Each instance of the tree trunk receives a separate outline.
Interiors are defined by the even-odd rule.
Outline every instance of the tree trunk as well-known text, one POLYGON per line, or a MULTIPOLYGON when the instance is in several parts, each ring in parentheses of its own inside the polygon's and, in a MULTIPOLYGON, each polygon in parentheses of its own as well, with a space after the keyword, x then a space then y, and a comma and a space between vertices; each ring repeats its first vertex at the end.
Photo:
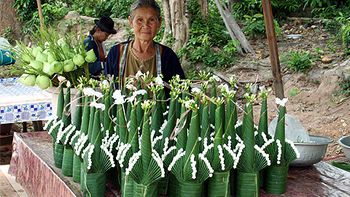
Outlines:
POLYGON ((228 7, 219 2, 221 1, 219 0, 215 0, 215 2, 224 21, 226 27, 232 39, 236 39, 240 42, 240 46, 237 47, 237 49, 240 54, 247 53, 251 53, 255 54, 254 50, 253 49, 244 35, 242 31, 237 23, 231 14, 228 7))
POLYGON ((208 8, 208 0, 198 0, 198 3, 200 6, 201 13, 202 17, 206 19, 208 16, 208 11, 209 13, 208 8))
POLYGON ((164 18, 163 19, 165 28, 164 31, 163 37, 161 43, 165 45, 167 44, 167 39, 169 36, 173 36, 171 35, 172 31, 172 27, 171 18, 170 9, 169 0, 162 0, 162 5, 164 14, 164 18))
POLYGON ((186 18, 186 1, 184 0, 169 0, 170 9, 171 23, 172 32, 174 39, 175 37, 175 42, 172 48, 176 51, 182 47, 188 41, 189 37, 189 20, 187 16, 186 18))

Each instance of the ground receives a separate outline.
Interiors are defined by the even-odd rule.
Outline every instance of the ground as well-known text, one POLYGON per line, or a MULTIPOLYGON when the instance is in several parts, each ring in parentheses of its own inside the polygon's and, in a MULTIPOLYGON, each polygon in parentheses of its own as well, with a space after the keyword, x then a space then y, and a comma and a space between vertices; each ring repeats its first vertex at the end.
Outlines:
MULTIPOLYGON (((347 57, 343 55, 341 43, 337 42, 333 42, 332 36, 324 30, 322 24, 317 21, 305 21, 297 19, 295 20, 289 20, 282 28, 282 34, 278 38, 278 44, 285 92, 285 96, 289 98, 287 109, 288 113, 295 116, 312 135, 318 135, 327 136, 333 139, 333 143, 328 148, 326 158, 337 157, 341 152, 341 147, 337 144, 337 140, 342 136, 350 134, 350 110, 349 112, 350 99, 338 94, 339 90, 338 84, 344 75, 343 70, 348 67, 347 57), (310 52, 319 58, 317 61, 313 61, 312 69, 305 73, 301 73, 293 72, 287 69, 284 59, 288 57, 288 53, 294 50, 305 50, 310 52), (295 39, 286 38, 290 34, 300 34, 301 38, 295 39)), ((241 84, 249 82, 256 82, 260 85, 265 85, 272 88, 272 74, 270 65, 269 54, 266 39, 262 38, 257 38, 250 41, 257 55, 246 55, 238 58, 237 63, 233 66, 222 71, 217 72, 227 77, 233 74, 237 76, 241 84)), ((276 105, 274 101, 275 97, 272 92, 268 100, 269 112, 268 110, 270 121, 276 116, 276 105)), ((7 77, 15 75, 13 67, 0 67, 0 78, 7 77)), ((259 114, 259 106, 255 105, 255 114, 259 114)))
MULTIPOLYGON (((347 57, 344 56, 341 43, 335 42, 331 35, 325 31, 322 25, 316 21, 304 23, 299 21, 297 25, 294 19, 282 27, 282 35, 278 37, 278 44, 281 66, 283 77, 285 97, 288 97, 287 112, 300 120, 303 125, 311 135, 329 136, 334 142, 328 146, 326 159, 332 159, 341 155, 341 148, 337 142, 340 137, 346 135, 350 135, 350 110, 349 112, 350 99, 340 94, 339 93, 339 84, 344 77, 344 71, 348 66, 347 57), (283 59, 287 58, 290 51, 295 51, 302 50, 311 52, 315 56, 319 56, 319 60, 313 61, 312 69, 305 73, 299 73, 291 71, 286 68, 286 63, 283 59), (295 39, 286 38, 290 34, 300 34, 301 38, 295 39)), ((225 76, 236 75, 242 83, 253 82, 271 87, 273 79, 270 64, 268 47, 266 39, 256 39, 251 42, 253 47, 256 52, 256 57, 249 55, 239 58, 235 67, 229 68, 221 73, 225 76)), ((272 92, 268 98, 269 118, 271 121, 276 115, 277 110, 275 102, 275 96, 272 92)), ((255 114, 259 114, 259 106, 255 106, 255 114)))

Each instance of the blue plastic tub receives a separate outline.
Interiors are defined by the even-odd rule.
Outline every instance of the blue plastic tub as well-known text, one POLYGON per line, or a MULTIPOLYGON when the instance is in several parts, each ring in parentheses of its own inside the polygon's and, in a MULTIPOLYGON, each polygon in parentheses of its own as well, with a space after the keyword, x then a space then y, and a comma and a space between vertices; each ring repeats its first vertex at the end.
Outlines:
POLYGON ((13 54, 9 51, 0 49, 0 65, 7 65, 15 63, 15 60, 11 57, 13 57, 13 54))

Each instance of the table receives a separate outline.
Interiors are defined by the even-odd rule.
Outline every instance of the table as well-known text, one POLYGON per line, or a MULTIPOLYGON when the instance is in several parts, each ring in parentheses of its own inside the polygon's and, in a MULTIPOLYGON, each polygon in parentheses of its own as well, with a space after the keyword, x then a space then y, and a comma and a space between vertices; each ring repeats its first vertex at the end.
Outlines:
POLYGON ((80 190, 79 184, 73 182, 72 178, 64 177, 61 173, 60 169, 54 166, 54 163, 52 154, 53 152, 51 138, 46 132, 28 132, 26 133, 15 133, 13 140, 13 151, 9 169, 9 174, 16 176, 16 181, 21 184, 29 196, 42 197, 52 196, 59 197, 83 196, 80 190))
POLYGON ((0 80, 0 124, 14 123, 18 122, 37 121, 46 120, 52 115, 52 95, 49 93, 35 86, 25 86, 18 82, 16 78, 4 78, 0 80))
MULTIPOLYGON (((33 196, 52 196, 53 192, 59 196, 65 197, 74 196, 82 196, 78 184, 73 182, 71 178, 65 177, 60 173, 60 169, 54 167, 54 163, 52 153, 52 145, 50 136, 45 132, 31 132, 29 133, 15 133, 13 142, 14 146, 14 152, 11 160, 10 169, 10 173, 16 176, 17 181, 26 189, 27 193, 33 196)), ((280 196, 297 197, 327 196, 350 196, 350 173, 332 166, 326 162, 322 161, 310 167, 292 167, 289 171, 287 192, 280 196)), ((260 196, 267 197, 274 196, 261 192, 260 196)), ((106 195, 107 196, 117 196, 115 195, 106 195)), ((107 193, 109 189, 107 185, 107 193)))

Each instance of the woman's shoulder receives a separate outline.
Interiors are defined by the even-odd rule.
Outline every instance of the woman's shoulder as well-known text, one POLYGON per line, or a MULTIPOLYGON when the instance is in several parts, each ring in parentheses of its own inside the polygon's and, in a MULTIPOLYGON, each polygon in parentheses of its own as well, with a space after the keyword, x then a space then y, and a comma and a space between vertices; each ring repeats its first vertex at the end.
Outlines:
POLYGON ((111 47, 110 51, 118 52, 122 46, 124 46, 130 42, 129 39, 128 41, 124 41, 124 42, 117 43, 111 47))

